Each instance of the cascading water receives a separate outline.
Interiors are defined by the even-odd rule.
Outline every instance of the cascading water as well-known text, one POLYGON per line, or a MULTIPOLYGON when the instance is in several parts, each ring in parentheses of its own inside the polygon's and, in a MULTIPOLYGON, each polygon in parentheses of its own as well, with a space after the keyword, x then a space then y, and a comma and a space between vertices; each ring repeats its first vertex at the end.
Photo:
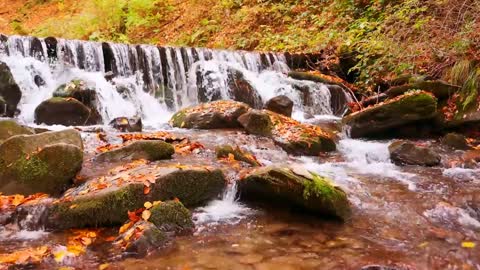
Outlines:
POLYGON ((303 111, 312 114, 332 114, 330 90, 323 84, 296 80, 287 77, 288 68, 285 54, 266 54, 253 52, 215 50, 200 48, 157 47, 153 46, 90 42, 49 38, 44 39, 19 36, 1 36, 0 41, 0 61, 7 63, 22 92, 22 98, 18 107, 21 120, 30 123, 34 122, 34 110, 43 101, 51 97, 57 87, 74 79, 81 79, 97 91, 99 111, 105 123, 118 116, 141 116, 145 122, 154 125, 165 122, 173 112, 183 107, 207 101, 219 99, 237 99, 238 92, 233 88, 239 78, 254 89, 249 98, 255 101, 254 107, 259 107, 270 98, 282 94, 291 98, 295 104, 295 116, 303 117, 303 111), (114 73, 114 80, 104 78, 110 72, 114 73))

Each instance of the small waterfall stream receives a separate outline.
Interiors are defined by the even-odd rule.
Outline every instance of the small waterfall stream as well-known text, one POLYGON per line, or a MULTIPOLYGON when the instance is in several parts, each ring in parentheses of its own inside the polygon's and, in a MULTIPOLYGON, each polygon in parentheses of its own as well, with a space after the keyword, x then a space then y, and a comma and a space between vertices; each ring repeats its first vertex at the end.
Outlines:
POLYGON ((219 99, 255 100, 255 107, 261 107, 268 99, 281 94, 289 96, 295 103, 294 114, 302 119, 304 111, 314 115, 332 115, 331 95, 327 86, 319 83, 291 79, 286 75, 289 70, 287 58, 288 54, 217 50, 202 48, 170 47, 159 47, 147 45, 134 45, 91 42, 50 38, 40 38, 20 36, 0 36, 0 60, 9 66, 15 79, 22 91, 22 98, 18 107, 20 114, 19 119, 31 124, 34 119, 33 111, 41 102, 51 97, 57 87, 74 79, 80 79, 96 90, 99 97, 98 106, 104 123, 108 123, 111 119, 121 116, 141 116, 147 124, 157 125, 166 121, 172 113, 186 106, 219 99), (242 88, 239 92, 231 89, 237 84, 238 80, 242 80, 242 84, 249 84, 254 90, 245 97, 237 97, 244 94, 242 88))

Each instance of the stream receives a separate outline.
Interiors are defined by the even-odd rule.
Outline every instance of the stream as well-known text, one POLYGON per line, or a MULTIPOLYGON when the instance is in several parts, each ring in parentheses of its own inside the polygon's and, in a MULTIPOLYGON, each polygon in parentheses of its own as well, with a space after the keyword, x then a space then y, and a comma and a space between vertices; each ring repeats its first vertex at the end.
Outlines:
MULTIPOLYGON (((209 163, 214 167, 222 168, 230 182, 222 197, 192 210, 196 231, 191 235, 177 236, 168 248, 157 251, 145 258, 123 257, 104 241, 94 244, 83 256, 65 259, 59 264, 45 263, 30 269, 89 269, 99 269, 100 265, 108 263, 108 269, 245 269, 249 270, 336 269, 390 270, 397 269, 480 269, 480 168, 451 167, 446 161, 437 167, 397 166, 390 161, 388 147, 391 141, 352 139, 342 132, 335 152, 316 157, 295 156, 289 155, 269 139, 257 137, 238 130, 185 130, 170 127, 167 122, 177 109, 202 102, 199 98, 216 99, 233 99, 227 90, 229 69, 239 70, 258 92, 263 101, 283 93, 295 102, 293 117, 302 122, 336 125, 341 119, 338 108, 332 108, 331 94, 326 86, 320 83, 294 80, 284 75, 289 69, 284 55, 276 55, 262 61, 262 56, 256 53, 168 47, 161 49, 147 45, 135 46, 108 44, 113 57, 105 57, 105 45, 100 43, 58 40, 53 61, 49 43, 42 39, 39 46, 32 38, 12 36, 0 45, 0 61, 7 63, 22 91, 17 120, 30 126, 61 130, 64 126, 34 125, 34 109, 43 101, 49 98, 57 87, 74 79, 81 79, 94 86, 99 96, 99 107, 104 125, 93 126, 105 130, 110 139, 120 133, 107 125, 115 117, 142 116, 145 131, 167 131, 200 143, 206 148, 199 153, 186 156, 176 154, 173 161, 160 161, 186 164, 209 163), (310 171, 330 178, 348 194, 353 213, 345 223, 309 216, 293 208, 268 206, 261 203, 249 204, 239 201, 235 177, 236 171, 216 161, 215 147, 222 144, 238 145, 254 154, 262 164, 300 164, 310 171), (314 98, 314 103, 306 104, 297 89, 304 86, 314 98), (112 81, 105 78, 107 71, 116 75, 112 81), (476 248, 464 247, 466 242, 478 243, 476 248), (35 76, 41 76, 44 84, 35 84, 35 76), (119 85, 128 88, 128 94, 117 90, 119 85), (313 119, 304 116, 305 111, 313 115, 313 119), (200 84, 197 75, 205 79, 200 84)), ((46 245, 59 248, 65 245, 71 231, 49 232, 42 230, 29 231, 10 224, 0 229, 0 253, 10 253, 22 248, 46 245)), ((88 179, 106 172, 112 167, 91 163, 95 149, 102 144, 94 133, 82 128, 86 157, 81 174, 88 179)), ((440 147, 436 139, 416 141, 440 149, 445 161, 460 154, 440 147)), ((99 233, 104 239, 116 235, 117 229, 102 228, 99 233)))

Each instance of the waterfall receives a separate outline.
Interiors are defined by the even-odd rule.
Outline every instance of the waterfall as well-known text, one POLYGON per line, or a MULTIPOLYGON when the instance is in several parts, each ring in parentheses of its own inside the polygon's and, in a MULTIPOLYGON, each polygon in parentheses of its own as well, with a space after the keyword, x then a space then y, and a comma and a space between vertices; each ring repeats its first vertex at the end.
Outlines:
POLYGON ((97 91, 99 98, 99 111, 105 124, 117 116, 141 116, 153 123, 164 121, 175 111, 186 106, 219 99, 232 99, 247 102, 237 96, 243 95, 244 89, 234 89, 239 79, 242 85, 249 85, 253 92, 247 94, 256 96, 248 99, 256 101, 251 106, 260 107, 270 98, 282 94, 291 98, 295 104, 294 111, 314 114, 333 115, 330 90, 325 84, 291 79, 287 76, 291 54, 219 50, 203 48, 175 47, 159 47, 148 45, 133 45, 58 39, 50 37, 45 39, 33 37, 0 35, 0 61, 7 63, 22 91, 22 99, 18 107, 21 119, 27 122, 33 122, 34 118, 33 112, 40 103, 50 97, 57 87, 74 79, 81 79, 97 91), (114 79, 104 77, 109 74, 113 74, 114 79), (38 84, 39 77, 44 83, 38 84))

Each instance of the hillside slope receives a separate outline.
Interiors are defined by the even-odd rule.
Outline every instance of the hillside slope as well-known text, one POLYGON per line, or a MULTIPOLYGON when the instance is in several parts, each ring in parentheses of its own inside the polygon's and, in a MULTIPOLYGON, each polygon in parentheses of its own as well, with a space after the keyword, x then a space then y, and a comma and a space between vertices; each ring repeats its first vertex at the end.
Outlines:
POLYGON ((349 56, 345 69, 351 73, 350 80, 364 86, 372 86, 381 78, 389 78, 406 73, 426 74, 438 78, 458 60, 467 59, 474 61, 480 60, 480 0, 310 0, 303 1, 295 0, 278 1, 268 0, 115 0, 3 0, 0 4, 0 32, 94 40, 109 40, 121 42, 162 44, 270 51, 315 52, 324 51, 329 55, 349 56))

